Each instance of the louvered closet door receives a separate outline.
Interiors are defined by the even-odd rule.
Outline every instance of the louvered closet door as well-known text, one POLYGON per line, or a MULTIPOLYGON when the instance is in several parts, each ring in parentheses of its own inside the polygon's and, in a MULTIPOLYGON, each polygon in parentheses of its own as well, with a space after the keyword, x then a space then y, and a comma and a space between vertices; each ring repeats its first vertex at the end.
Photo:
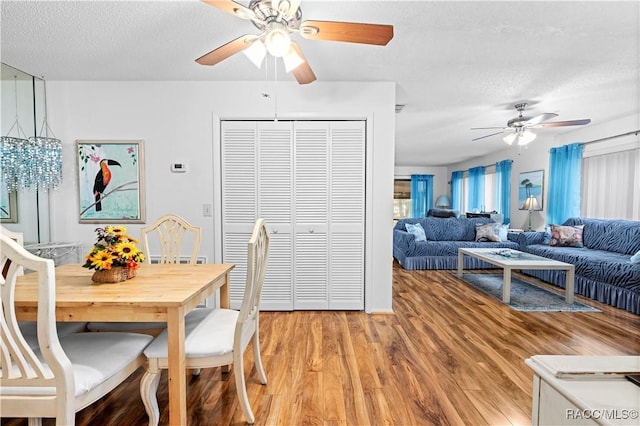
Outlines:
POLYGON ((261 303, 261 310, 293 310, 292 269, 292 201, 293 197, 292 154, 293 149, 292 145, 293 131, 291 122, 269 122, 258 122, 258 209, 259 217, 264 218, 270 232, 270 245, 268 262, 262 294, 261 303))
POLYGON ((329 197, 328 190, 329 170, 328 166, 329 142, 329 126, 327 122, 296 122, 294 133, 294 171, 295 175, 294 194, 294 310, 315 309, 329 309, 328 274, 328 209, 329 197))
POLYGON ((265 219, 271 232, 270 252, 263 290, 261 308, 265 310, 289 310, 293 309, 291 252, 292 248, 291 226, 292 182, 291 164, 292 158, 292 124, 285 122, 238 122, 228 121, 222 123, 223 229, 223 261, 233 263, 237 266, 232 270, 230 294, 232 308, 239 308, 244 294, 246 276, 247 246, 254 224, 259 216, 265 219))
POLYGON ((365 122, 345 121, 347 122, 332 122, 330 126, 330 175, 329 260, 329 309, 351 309, 360 310, 364 309, 364 232, 365 198, 365 122))
POLYGON ((232 308, 239 308, 243 295, 246 278, 247 250, 247 242, 250 237, 253 225, 257 218, 257 171, 256 167, 257 129, 255 123, 235 122, 222 122, 221 126, 222 138, 222 190, 223 204, 222 209, 223 231, 223 262, 236 264, 230 275, 230 296, 232 308))

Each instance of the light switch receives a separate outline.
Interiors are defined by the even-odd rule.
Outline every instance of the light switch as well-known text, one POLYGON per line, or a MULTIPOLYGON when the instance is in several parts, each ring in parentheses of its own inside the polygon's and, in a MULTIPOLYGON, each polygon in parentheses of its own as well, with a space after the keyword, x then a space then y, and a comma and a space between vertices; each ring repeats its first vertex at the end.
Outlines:
POLYGON ((203 204, 203 216, 207 217, 211 217, 212 215, 212 205, 210 204, 203 204))

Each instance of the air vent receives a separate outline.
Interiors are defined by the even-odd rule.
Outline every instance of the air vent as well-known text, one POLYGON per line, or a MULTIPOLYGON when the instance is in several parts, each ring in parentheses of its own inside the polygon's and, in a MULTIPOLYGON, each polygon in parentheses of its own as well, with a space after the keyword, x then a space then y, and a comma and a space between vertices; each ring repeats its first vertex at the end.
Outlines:
MULTIPOLYGON (((205 256, 198 256, 196 259, 196 263, 199 264, 203 264, 207 263, 207 257, 205 256)), ((160 256, 156 255, 152 256, 150 256, 150 262, 153 264, 158 264, 160 260, 160 256)), ((180 259, 180 263, 183 264, 187 264, 191 261, 189 256, 182 256, 180 259)))

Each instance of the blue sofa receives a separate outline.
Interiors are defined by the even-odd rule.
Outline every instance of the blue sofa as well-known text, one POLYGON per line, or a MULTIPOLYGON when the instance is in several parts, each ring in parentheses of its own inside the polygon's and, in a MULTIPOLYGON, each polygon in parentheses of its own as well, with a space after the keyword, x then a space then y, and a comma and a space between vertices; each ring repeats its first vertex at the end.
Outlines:
MULTIPOLYGON (((477 247, 518 249, 518 242, 514 241, 490 242, 476 242, 476 224, 494 222, 488 218, 454 218, 426 217, 422 218, 411 218, 399 220, 393 228, 393 256, 406 270, 443 269, 457 269, 457 262, 458 248, 473 248, 477 247), (406 223, 412 224, 420 223, 424 229, 427 241, 416 242, 413 234, 406 231, 406 223)), ((495 268, 495 266, 475 258, 464 256, 464 269, 476 269, 495 268)))
MULTIPOLYGON (((563 225, 583 225, 583 248, 550 246, 548 242, 549 235, 543 232, 526 232, 518 235, 520 250, 575 265, 575 292, 582 295, 640 315, 640 264, 630 263, 630 257, 640 250, 640 221, 581 218, 569 218, 563 225)), ((540 270, 526 270, 522 272, 564 289, 564 271, 540 270)))

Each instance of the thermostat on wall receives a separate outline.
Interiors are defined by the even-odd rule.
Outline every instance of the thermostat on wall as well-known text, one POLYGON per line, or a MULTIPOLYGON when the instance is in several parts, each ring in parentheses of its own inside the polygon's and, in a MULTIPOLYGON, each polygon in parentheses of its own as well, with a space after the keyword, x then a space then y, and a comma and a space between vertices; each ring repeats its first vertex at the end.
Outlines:
POLYGON ((186 172, 187 170, 187 164, 185 163, 172 163, 171 166, 171 171, 174 172, 186 172))

